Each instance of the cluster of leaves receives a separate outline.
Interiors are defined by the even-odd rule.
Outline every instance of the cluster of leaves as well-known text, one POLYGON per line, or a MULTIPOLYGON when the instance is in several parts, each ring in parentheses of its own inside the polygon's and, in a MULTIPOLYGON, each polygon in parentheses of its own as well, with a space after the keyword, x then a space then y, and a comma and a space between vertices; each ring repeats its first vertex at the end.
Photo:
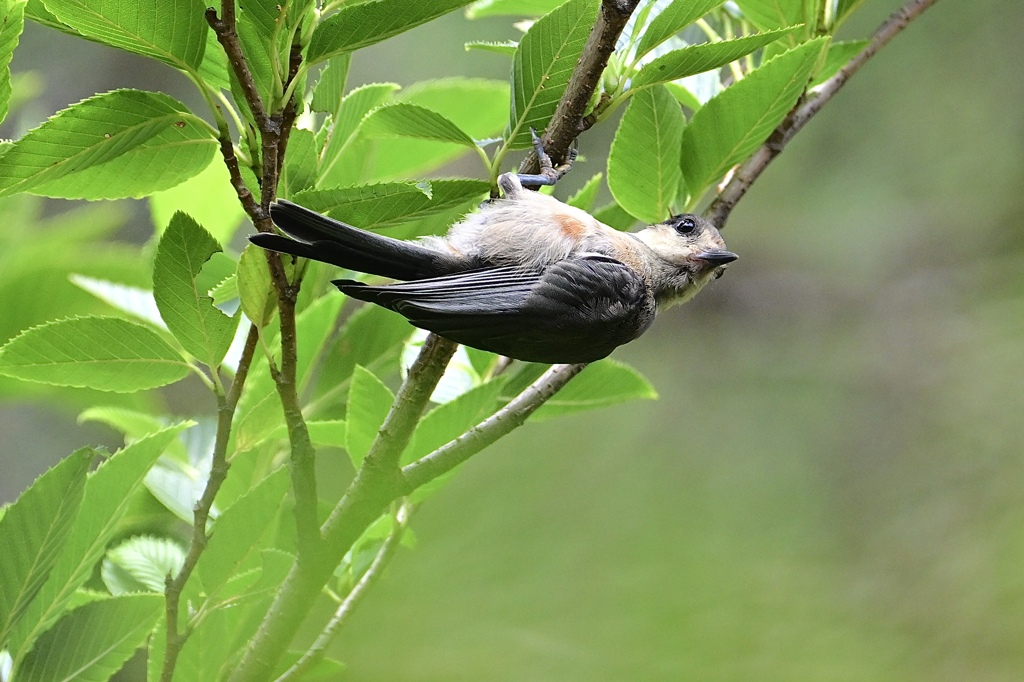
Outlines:
MULTIPOLYGON (((243 217, 235 192, 262 193, 260 125, 250 86, 270 111, 300 99, 305 111, 288 142, 276 194, 361 227, 409 238, 441 232, 486 196, 510 153, 530 146, 530 130, 547 128, 597 18, 599 0, 482 0, 469 7, 469 17, 510 14, 533 16, 519 42, 468 44, 511 57, 508 82, 453 77, 402 87, 391 82, 348 86, 347 72, 354 52, 469 4, 469 0, 336 2, 239 0, 235 27, 253 82, 240 80, 205 17, 201 0, 136 1, 4 0, 0 28, 0 118, 11 100, 9 64, 25 19, 162 62, 191 78, 210 106, 215 126, 166 94, 136 90, 104 92, 70 106, 0 150, 0 197, 6 214, 0 291, 6 301, 36 301, 2 319, 1 390, 19 396, 29 389, 60 404, 88 405, 79 418, 103 423, 123 433, 126 447, 112 454, 87 448, 76 452, 38 479, 0 518, 0 649, 15 680, 106 679, 149 640, 149 679, 160 679, 165 650, 164 592, 168 577, 179 574, 190 550, 181 522, 189 525, 207 482, 218 435, 231 468, 209 511, 209 537, 177 599, 186 606, 176 626, 188 634, 170 672, 178 679, 223 679, 230 673, 297 558, 285 459, 290 435, 274 383, 282 352, 273 277, 263 253, 251 247, 234 254, 229 248, 243 217), (120 225, 109 209, 84 208, 24 239, 39 203, 25 194, 68 199, 150 198, 155 228, 152 246, 96 249, 97 240, 120 225), (184 421, 165 413, 158 387, 195 378, 234 413, 226 434, 201 412, 184 421), (487 178, 423 179, 466 151, 480 156, 487 178), (238 161, 238 177, 230 177, 221 157, 230 121, 238 139, 227 144, 238 161), (226 382, 248 374, 236 403, 225 403, 226 382)), ((860 44, 830 44, 830 34, 858 3, 850 0, 654 0, 643 3, 628 26, 587 112, 594 125, 625 104, 606 169, 612 203, 596 207, 604 173, 596 175, 569 201, 621 229, 701 203, 710 188, 766 139, 812 81, 829 77, 860 44)), ((358 472, 395 398, 387 383, 418 340, 400 317, 369 306, 344 316, 344 298, 325 284, 329 274, 320 264, 299 263, 286 275, 303 286, 296 310, 296 384, 308 432, 315 446, 344 450, 358 472)), ((402 464, 418 461, 468 430, 528 387, 544 367, 503 364, 490 353, 462 350, 402 454, 402 464)), ((595 362, 536 414, 544 418, 655 395, 648 381, 619 362, 595 362)), ((366 528, 338 564, 327 593, 343 601, 388 536, 399 530, 399 512, 433 495, 441 478, 415 491, 366 528)), ((331 677, 341 664, 325 659, 303 672, 331 677)))

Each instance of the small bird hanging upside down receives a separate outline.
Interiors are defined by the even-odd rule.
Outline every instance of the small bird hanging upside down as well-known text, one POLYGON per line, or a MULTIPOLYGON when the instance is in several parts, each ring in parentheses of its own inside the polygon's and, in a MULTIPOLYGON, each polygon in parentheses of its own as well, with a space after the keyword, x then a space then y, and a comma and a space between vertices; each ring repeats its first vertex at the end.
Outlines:
POLYGON ((651 325, 658 309, 689 300, 712 278, 717 278, 737 256, 727 249, 716 227, 697 215, 682 214, 634 233, 623 233, 603 224, 584 211, 523 187, 523 183, 552 185, 560 174, 542 155, 543 176, 501 175, 497 181, 504 197, 486 203, 451 228, 444 238, 430 237, 409 243, 358 229, 283 200, 270 207, 273 220, 291 238, 263 232, 249 238, 260 247, 404 282, 375 287, 351 280, 333 281, 344 294, 396 311, 416 326, 462 344, 524 361, 548 363, 587 363, 606 357, 618 346, 638 338, 651 325))

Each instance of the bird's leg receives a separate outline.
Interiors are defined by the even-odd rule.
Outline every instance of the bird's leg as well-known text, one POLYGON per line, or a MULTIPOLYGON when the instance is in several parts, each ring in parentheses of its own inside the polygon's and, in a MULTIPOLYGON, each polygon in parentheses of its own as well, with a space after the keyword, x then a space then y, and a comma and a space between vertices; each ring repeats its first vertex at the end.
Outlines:
POLYGON ((531 135, 535 152, 538 158, 540 169, 540 174, 517 174, 521 183, 526 186, 552 186, 569 171, 578 154, 578 147, 575 141, 568 152, 564 163, 554 168, 550 156, 546 153, 541 139, 531 127, 531 135))

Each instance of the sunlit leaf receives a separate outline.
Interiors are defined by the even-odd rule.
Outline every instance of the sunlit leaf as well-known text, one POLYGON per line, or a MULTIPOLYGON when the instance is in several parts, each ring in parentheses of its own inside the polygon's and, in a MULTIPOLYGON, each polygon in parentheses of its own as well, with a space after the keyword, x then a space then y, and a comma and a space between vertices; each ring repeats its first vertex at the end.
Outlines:
POLYGON ((469 4, 470 0, 434 0, 427 2, 404 0, 370 0, 363 3, 345 5, 337 12, 321 22, 314 31, 309 43, 307 58, 312 64, 335 55, 353 51, 384 40, 469 4))
POLYGON ((146 536, 136 536, 109 550, 103 562, 101 574, 105 584, 112 594, 116 595, 143 590, 163 594, 167 576, 175 576, 180 570, 185 560, 185 552, 179 544, 169 538, 146 536))
POLYGON ((636 49, 636 56, 641 57, 666 40, 709 12, 716 7, 722 4, 723 0, 675 0, 666 7, 653 19, 647 25, 636 49))
POLYGON ((181 211, 187 214, 206 229, 219 244, 228 244, 246 216, 231 185, 228 172, 222 158, 217 154, 204 169, 194 176, 170 189, 149 195, 149 205, 156 233, 160 234, 168 227, 175 212, 181 211))
POLYGON ((424 216, 431 215, 462 204, 476 197, 482 197, 490 188, 486 181, 467 179, 447 179, 418 184, 408 182, 383 183, 360 186, 302 192, 295 196, 295 201, 311 209, 364 229, 381 228, 408 222, 424 216))
POLYGON ((189 373, 189 368, 179 353, 151 329, 119 318, 99 317, 82 317, 48 323, 25 331, 0 348, 0 374, 31 381, 66 386, 86 387, 104 391, 129 392, 160 386, 180 380, 189 373))
POLYGON ((80 34, 107 45, 155 59, 184 70, 194 70, 200 66, 206 45, 206 35, 209 28, 204 15, 205 5, 199 0, 163 0, 151 3, 132 0, 45 0, 45 7, 54 17, 80 34))
POLYGON ((772 59, 710 100, 694 114, 683 135, 681 161, 685 182, 690 191, 695 194, 725 174, 728 169, 743 159, 765 141, 795 103, 807 85, 812 71, 828 39, 823 37, 807 42, 772 59))
POLYGON ((219 365, 232 341, 239 317, 229 317, 215 307, 205 288, 198 287, 196 280, 204 265, 213 254, 222 250, 214 238, 188 215, 178 212, 172 218, 169 226, 160 239, 154 263, 154 297, 162 317, 170 330, 188 352, 211 367, 219 365))
POLYGON ((465 43, 464 48, 468 51, 473 50, 491 52, 508 56, 513 56, 518 46, 518 42, 509 40, 510 41, 472 41, 465 43))
POLYGON ((633 89, 645 88, 655 84, 676 80, 724 66, 790 33, 798 27, 788 27, 783 29, 768 31, 731 40, 690 46, 664 54, 645 65, 634 78, 631 85, 633 89))
POLYGON ((680 145, 686 120, 678 103, 662 86, 644 90, 634 95, 621 119, 608 159, 608 185, 618 204, 632 215, 652 225, 668 218, 678 195, 681 183, 680 156, 680 145))
POLYGON ((144 289, 114 282, 89 277, 77 274, 71 274, 68 279, 74 284, 115 308, 129 314, 158 328, 167 329, 160 315, 151 291, 144 289))
POLYGON ((636 399, 652 400, 657 398, 657 393, 649 381, 633 368, 614 360, 605 359, 591 364, 536 412, 532 418, 544 419, 571 413, 604 407, 636 399))
POLYGON ((513 94, 509 125, 509 143, 512 149, 530 148, 531 144, 530 129, 534 128, 539 132, 545 128, 552 116, 580 56, 595 19, 598 4, 588 0, 570 0, 537 21, 522 38, 513 59, 511 82, 513 94))
POLYGON ((11 86, 10 61, 24 27, 24 10, 25 4, 23 0, 0 0, 0 123, 6 117, 12 92, 11 86))
POLYGON ((477 146, 472 138, 451 121, 442 115, 424 107, 406 103, 396 103, 378 108, 367 116, 362 125, 363 132, 370 137, 408 137, 454 143, 470 147, 477 146))
POLYGON ((471 19, 475 19, 493 16, 539 16, 549 12, 564 2, 566 0, 476 0, 466 11, 466 16, 471 19))

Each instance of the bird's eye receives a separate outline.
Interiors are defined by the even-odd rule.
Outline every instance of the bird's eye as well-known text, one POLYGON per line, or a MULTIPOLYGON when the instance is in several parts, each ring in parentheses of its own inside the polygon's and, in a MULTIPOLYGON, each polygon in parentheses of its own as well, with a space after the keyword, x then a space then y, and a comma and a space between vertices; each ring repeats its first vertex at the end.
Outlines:
POLYGON ((685 216, 680 218, 676 221, 675 228, 678 233, 682 235, 692 234, 697 227, 697 221, 691 216, 685 216))

